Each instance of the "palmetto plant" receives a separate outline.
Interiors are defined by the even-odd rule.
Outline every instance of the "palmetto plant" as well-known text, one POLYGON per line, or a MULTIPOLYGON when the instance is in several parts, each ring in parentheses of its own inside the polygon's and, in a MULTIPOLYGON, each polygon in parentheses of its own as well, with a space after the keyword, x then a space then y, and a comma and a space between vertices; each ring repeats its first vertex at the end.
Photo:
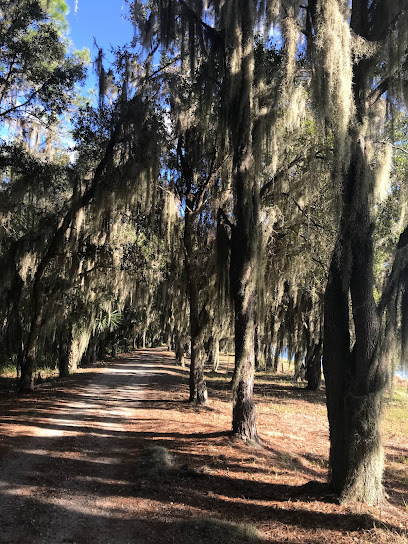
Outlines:
POLYGON ((121 311, 117 310, 111 312, 105 311, 107 310, 102 310, 101 314, 96 318, 95 325, 95 331, 98 333, 108 332, 112 332, 116 330, 120 326, 123 321, 123 316, 121 311))

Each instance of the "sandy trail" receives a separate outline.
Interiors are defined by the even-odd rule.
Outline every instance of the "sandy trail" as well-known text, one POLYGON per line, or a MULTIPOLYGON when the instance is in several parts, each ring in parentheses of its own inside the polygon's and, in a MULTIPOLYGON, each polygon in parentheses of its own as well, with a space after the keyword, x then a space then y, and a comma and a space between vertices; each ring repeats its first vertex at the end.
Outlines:
POLYGON ((10 399, 9 405, 0 415, 0 544, 110 543, 118 544, 148 542, 149 537, 140 533, 143 519, 143 506, 135 493, 138 483, 134 468, 138 455, 137 413, 140 400, 144 399, 144 385, 154 379, 153 353, 139 353, 82 376, 60 389, 21 399, 10 399), (135 511, 139 517, 135 523, 135 511))

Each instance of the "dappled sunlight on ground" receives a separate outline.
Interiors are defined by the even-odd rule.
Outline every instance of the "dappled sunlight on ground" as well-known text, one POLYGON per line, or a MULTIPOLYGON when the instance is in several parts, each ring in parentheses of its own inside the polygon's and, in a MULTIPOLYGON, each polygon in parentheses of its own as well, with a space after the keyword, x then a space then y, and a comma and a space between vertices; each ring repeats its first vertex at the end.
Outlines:
MULTIPOLYGON (((359 510, 338 506, 323 485, 327 475, 328 429, 322 392, 304 392, 297 385, 262 374, 256 386, 257 418, 262 445, 251 447, 231 438, 231 395, 229 387, 228 360, 224 360, 219 372, 207 374, 211 406, 201 407, 188 403, 188 369, 175 366, 172 353, 156 349, 126 354, 99 367, 82 369, 76 375, 65 380, 46 383, 33 394, 19 398, 7 394, 0 402, 0 519, 4 520, 0 534, 0 544, 122 544, 211 542, 209 525, 228 519, 230 531, 238 531, 240 524, 255 525, 259 531, 258 542, 323 544, 361 542, 386 543, 385 534, 402 539, 401 526, 407 522, 403 508, 388 507, 382 511, 371 509, 359 510), (166 461, 154 460, 153 452, 170 457, 166 461), (373 532, 374 524, 382 526, 373 532)), ((393 445, 391 463, 387 465, 386 480, 392 492, 390 496, 395 505, 401 505, 402 494, 408 487, 399 471, 408 452, 393 445)))

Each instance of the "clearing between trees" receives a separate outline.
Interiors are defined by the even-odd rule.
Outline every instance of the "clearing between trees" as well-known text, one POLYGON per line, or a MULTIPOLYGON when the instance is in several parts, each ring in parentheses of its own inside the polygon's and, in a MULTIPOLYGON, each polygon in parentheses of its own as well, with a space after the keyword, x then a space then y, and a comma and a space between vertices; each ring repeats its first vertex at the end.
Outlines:
MULTIPOLYGON (((389 500, 383 508, 340 506, 325 488, 329 442, 324 391, 312 392, 300 389, 288 376, 258 373, 255 388, 259 434, 263 445, 251 447, 232 437, 230 431, 231 394, 229 385, 234 358, 223 357, 219 372, 205 374, 212 404, 208 407, 185 402, 188 390, 188 369, 175 365, 173 352, 151 349, 124 354, 114 360, 83 369, 63 380, 46 380, 34 393, 18 398, 11 391, 0 396, 0 459, 1 465, 0 544, 57 544, 230 543, 234 542, 261 543, 406 543, 408 525, 407 498, 408 484, 407 395, 397 391, 392 401, 387 401, 383 429, 387 458, 385 482, 389 500)), ((3 386, 10 387, 12 379, 2 378, 3 386)))

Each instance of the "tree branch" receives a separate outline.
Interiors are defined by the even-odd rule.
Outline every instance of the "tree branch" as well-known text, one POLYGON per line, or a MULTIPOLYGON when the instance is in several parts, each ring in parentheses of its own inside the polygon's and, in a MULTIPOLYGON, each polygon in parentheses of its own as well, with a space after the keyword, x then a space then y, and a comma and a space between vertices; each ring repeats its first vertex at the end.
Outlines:
POLYGON ((380 314, 381 316, 394 296, 396 291, 400 287, 402 275, 407 272, 408 266, 408 224, 401 234, 397 246, 397 250, 390 276, 388 278, 378 305, 380 314))
POLYGON ((265 197, 268 191, 274 184, 276 182, 289 172, 290 169, 297 164, 305 160, 305 155, 301 154, 291 161, 286 167, 282 169, 274 175, 272 179, 262 186, 260 190, 260 195, 261 201, 265 197))
POLYGON ((222 217, 224 221, 231 229, 231 230, 235 229, 235 226, 230 220, 222 208, 219 208, 218 211, 218 217, 220 218, 222 217))

